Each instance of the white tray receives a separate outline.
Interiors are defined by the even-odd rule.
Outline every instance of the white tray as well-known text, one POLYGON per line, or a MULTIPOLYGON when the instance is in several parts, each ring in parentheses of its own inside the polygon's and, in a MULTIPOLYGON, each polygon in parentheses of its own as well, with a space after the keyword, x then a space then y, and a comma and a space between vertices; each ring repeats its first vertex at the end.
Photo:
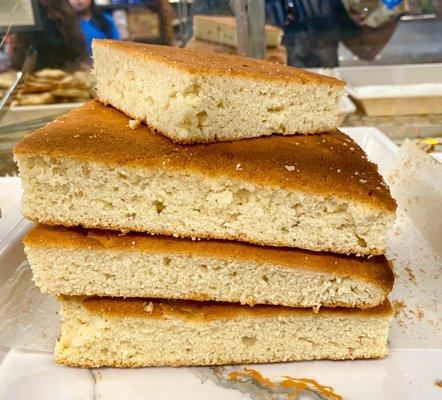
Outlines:
POLYGON ((75 103, 71 103, 49 104, 29 106, 13 106, 6 110, 4 115, 0 121, 0 127, 33 120, 49 117, 57 117, 83 105, 85 103, 79 102, 75 103))
POLYGON ((353 100, 362 107, 366 115, 378 116, 401 115, 421 115, 442 113, 442 64, 412 64, 406 65, 368 66, 352 67, 339 67, 335 69, 336 76, 348 83, 348 91, 353 100))
MULTIPOLYGON (((230 368, 239 369, 244 367, 206 368, 148 368, 131 370, 106 368, 94 370, 70 368, 57 365, 53 362, 51 354, 11 349, 0 348, 0 400, 98 399, 102 400, 121 399, 203 400, 276 399, 257 385, 245 385, 240 390, 216 378, 215 374, 226 375, 230 368)), ((442 352, 440 344, 440 331, 428 334, 429 325, 417 319, 408 321, 397 320, 393 322, 390 335, 391 353, 386 359, 361 361, 323 361, 288 363, 248 366, 273 379, 284 376, 314 379, 323 385, 330 386, 345 399, 368 400, 441 399, 442 389, 435 385, 435 381, 442 378, 442 352)), ((391 242, 389 252, 392 257, 396 251, 401 253, 395 264, 395 271, 398 275, 392 298, 407 298, 407 303, 414 297, 419 297, 416 301, 425 301, 438 282, 428 263, 424 258, 426 250, 418 233, 410 226, 404 238, 409 241, 398 248, 391 242), (406 257, 422 257, 417 261, 409 261, 417 280, 410 283, 404 271, 400 270, 401 265, 408 262, 406 257), (424 268, 427 273, 420 272, 424 268)), ((0 221, 0 287, 24 259, 21 238, 31 224, 20 216, 17 204, 0 221)), ((370 159, 377 163, 382 174, 387 173, 391 166, 392 158, 397 150, 396 146, 380 132, 373 128, 348 128, 343 129, 364 148, 370 159)), ((320 399, 314 396, 304 396, 299 399, 320 399)), ((288 398, 281 396, 277 399, 288 398)))

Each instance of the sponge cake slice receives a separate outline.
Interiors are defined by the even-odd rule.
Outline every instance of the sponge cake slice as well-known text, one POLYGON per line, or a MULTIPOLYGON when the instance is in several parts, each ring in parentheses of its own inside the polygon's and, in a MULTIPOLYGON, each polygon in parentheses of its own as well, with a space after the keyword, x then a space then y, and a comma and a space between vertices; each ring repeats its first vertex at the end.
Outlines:
POLYGON ((55 349, 55 358, 58 363, 87 368, 104 366, 121 367, 171 366, 211 365, 292 361, 296 360, 377 358, 386 356, 389 324, 392 318, 392 310, 388 301, 378 307, 365 310, 349 309, 321 309, 317 315, 308 309, 271 306, 244 306, 221 303, 173 301, 163 301, 144 299, 127 299, 62 297, 60 301, 62 321, 60 338, 55 349))
POLYGON ((42 292, 54 294, 123 297, 148 297, 236 302, 246 304, 272 304, 299 307, 339 306, 364 308, 373 307, 384 302, 393 285, 394 276, 384 256, 368 258, 305 251, 297 249, 262 247, 236 242, 214 241, 195 241, 132 233, 122 236, 110 231, 88 230, 44 226, 40 225, 29 232, 24 239, 26 253, 33 271, 33 279, 42 292))
POLYGON ((273 134, 300 134, 323 132, 337 127, 340 101, 343 94, 344 82, 291 67, 270 62, 224 54, 109 40, 93 40, 94 71, 97 83, 96 88, 98 100, 117 108, 132 118, 142 120, 157 131, 177 142, 184 143, 225 141, 273 134))

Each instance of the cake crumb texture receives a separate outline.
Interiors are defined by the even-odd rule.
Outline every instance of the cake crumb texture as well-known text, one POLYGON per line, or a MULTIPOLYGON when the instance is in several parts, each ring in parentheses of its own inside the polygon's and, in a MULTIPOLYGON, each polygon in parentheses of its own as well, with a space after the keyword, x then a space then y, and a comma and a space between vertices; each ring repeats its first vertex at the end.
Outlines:
POLYGON ((234 140, 276 134, 303 134, 327 131, 337 127, 340 101, 343 94, 344 82, 288 66, 234 55, 109 40, 93 40, 93 53, 97 98, 106 104, 110 104, 134 119, 140 119, 159 132, 180 143, 203 143, 234 140))
POLYGON ((387 345, 388 327, 392 316, 391 306, 387 303, 369 311, 356 311, 349 309, 325 309, 316 314, 309 310, 284 307, 260 306, 255 307, 208 303, 180 302, 160 302, 153 300, 140 300, 88 299, 60 297, 62 321, 61 335, 55 350, 55 358, 58 363, 81 367, 115 366, 119 367, 214 365, 324 359, 384 358, 388 351, 387 345))

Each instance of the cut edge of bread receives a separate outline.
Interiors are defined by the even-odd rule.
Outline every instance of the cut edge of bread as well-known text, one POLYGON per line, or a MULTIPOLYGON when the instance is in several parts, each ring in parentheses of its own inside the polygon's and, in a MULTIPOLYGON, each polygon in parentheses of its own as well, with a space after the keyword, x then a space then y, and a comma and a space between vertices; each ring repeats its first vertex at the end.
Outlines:
POLYGON ((283 307, 259 306, 254 307, 217 304, 196 305, 191 302, 177 302, 159 303, 154 300, 77 299, 64 297, 60 299, 62 322, 61 335, 55 349, 55 358, 58 363, 82 367, 114 366, 119 367, 213 365, 272 362, 323 359, 361 359, 385 357, 388 351, 387 343, 389 324, 392 317, 389 302, 373 310, 355 312, 351 310, 324 310, 316 314, 302 310, 283 307))
POLYGON ((300 74, 293 83, 280 78, 283 66, 269 62, 264 66, 244 57, 239 64, 237 59, 216 58, 215 56, 236 57, 218 53, 181 50, 191 52, 182 54, 150 47, 142 48, 124 44, 94 41, 94 69, 97 82, 96 89, 99 100, 120 110, 132 118, 143 121, 157 131, 180 143, 186 144, 236 140, 276 134, 303 134, 323 132, 337 127, 339 115, 340 100, 344 92, 340 83, 318 76, 311 76, 293 69, 292 75, 300 74), (192 56, 196 65, 188 63, 192 56))
POLYGON ((90 232, 85 237, 76 230, 65 230, 39 226, 25 236, 25 250, 33 272, 33 280, 42 292, 60 295, 128 297, 145 297, 233 302, 244 304, 270 304, 297 307, 347 307, 368 308, 381 304, 392 289, 394 277, 385 257, 367 260, 348 257, 348 267, 342 258, 296 250, 270 249, 236 243, 195 242, 170 238, 163 238, 128 234, 122 239, 115 233, 102 234, 90 232), (207 252, 200 250, 209 247, 207 252))
POLYGON ((336 197, 311 195, 306 193, 273 189, 227 179, 200 178, 197 174, 190 174, 171 171, 135 169, 83 162, 66 158, 16 156, 25 189, 22 208, 23 215, 32 220, 46 225, 80 226, 87 228, 107 229, 125 232, 135 231, 168 236, 235 240, 263 245, 297 247, 315 251, 328 251, 344 254, 377 255, 385 253, 386 234, 395 217, 395 213, 336 197))

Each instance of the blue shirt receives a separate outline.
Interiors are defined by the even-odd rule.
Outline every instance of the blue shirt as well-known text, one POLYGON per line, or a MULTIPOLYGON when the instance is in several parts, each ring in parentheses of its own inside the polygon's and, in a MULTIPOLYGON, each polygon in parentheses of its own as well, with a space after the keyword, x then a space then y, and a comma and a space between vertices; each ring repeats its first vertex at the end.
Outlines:
POLYGON ((92 40, 96 38, 99 39, 120 39, 120 35, 116 25, 113 20, 111 16, 104 14, 104 17, 110 26, 110 30, 107 36, 101 29, 90 20, 80 19, 80 26, 83 32, 84 37, 86 46, 86 50, 89 55, 92 55, 92 47, 91 49, 92 40))

